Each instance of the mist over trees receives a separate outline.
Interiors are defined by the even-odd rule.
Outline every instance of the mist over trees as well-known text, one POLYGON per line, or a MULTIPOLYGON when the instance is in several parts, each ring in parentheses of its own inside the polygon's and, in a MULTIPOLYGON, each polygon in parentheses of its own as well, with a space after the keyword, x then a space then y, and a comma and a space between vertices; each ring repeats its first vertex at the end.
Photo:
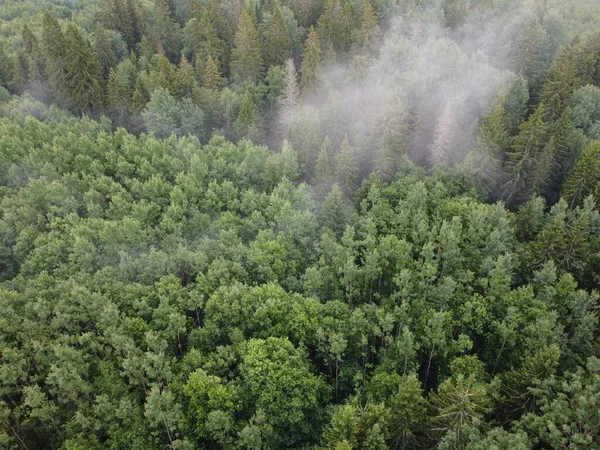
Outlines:
POLYGON ((600 449, 600 333, 598 288, 600 264, 600 3, 595 1, 533 0, 91 0, 7 0, 0 5, 0 443, 2 449, 267 449, 290 448, 341 450, 426 449, 479 450, 600 449))

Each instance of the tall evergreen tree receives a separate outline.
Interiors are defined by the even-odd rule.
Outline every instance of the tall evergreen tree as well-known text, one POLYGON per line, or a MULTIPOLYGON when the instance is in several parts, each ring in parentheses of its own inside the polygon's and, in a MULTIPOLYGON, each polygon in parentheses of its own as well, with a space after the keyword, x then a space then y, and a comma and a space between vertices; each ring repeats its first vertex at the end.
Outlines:
POLYGON ((181 99, 183 92, 177 72, 167 58, 159 55, 156 69, 150 73, 150 81, 154 89, 161 88, 167 90, 174 98, 181 99))
POLYGON ((288 59, 285 64, 284 73, 284 87, 279 104, 281 117, 284 124, 289 124, 293 119, 293 115, 298 105, 300 92, 299 87, 298 76, 293 59, 288 59))
POLYGON ((454 137, 454 129, 452 103, 448 102, 444 109, 442 114, 439 118, 435 131, 434 140, 429 149, 430 153, 429 160, 431 164, 435 167, 445 162, 448 162, 450 156, 452 141, 454 137))
POLYGON ((177 72, 178 84, 182 90, 183 94, 183 97, 188 98, 197 103, 199 100, 199 87, 194 75, 195 73, 194 69, 185 56, 182 56, 179 65, 177 72))
POLYGON ((356 52, 363 53, 370 53, 374 50, 376 45, 379 41, 381 36, 381 30, 377 21, 377 17, 373 8, 369 2, 366 2, 363 12, 360 24, 360 28, 357 30, 353 45, 356 52))
POLYGON ((234 47, 231 56, 231 68, 233 81, 239 84, 255 83, 259 81, 262 75, 263 67, 263 61, 262 57, 259 37, 254 17, 248 6, 246 7, 241 14, 234 40, 234 47))
POLYGON ((223 80, 220 72, 217 65, 210 55, 206 62, 202 78, 202 85, 206 88, 212 90, 217 90, 221 88, 223 84, 223 80))
POLYGON ((573 92, 578 86, 577 72, 576 65, 577 60, 576 55, 578 43, 574 42, 564 48, 560 55, 556 59, 551 68, 543 86, 540 100, 545 106, 546 120, 551 122, 557 120, 562 114, 569 103, 573 92))
POLYGON ((62 28, 55 16, 48 12, 43 15, 42 24, 42 37, 44 54, 46 58, 45 66, 47 78, 56 102, 60 106, 64 108, 68 108, 72 107, 72 100, 70 94, 70 90, 66 78, 66 57, 67 45, 62 28))
POLYGON ((154 24, 151 30, 153 39, 157 43, 158 47, 170 61, 175 62, 179 59, 181 47, 181 43, 180 28, 174 17, 174 13, 168 0, 155 0, 154 7, 154 24))
POLYGON ((317 31, 311 27, 307 38, 304 44, 304 48, 302 56, 301 73, 301 89, 304 94, 314 89, 320 84, 321 74, 321 43, 317 31))
POLYGON ((528 176, 534 168, 535 164, 535 159, 542 151, 546 143, 547 130, 547 126, 544 120, 545 113, 543 104, 540 104, 533 115, 525 122, 521 125, 519 134, 515 137, 512 149, 507 156, 506 166, 510 179, 504 186, 504 191, 503 196, 509 204, 514 204, 524 192, 526 185, 528 176))
POLYGON ((72 101, 79 112, 90 114, 95 107, 101 107, 102 89, 100 83, 100 68, 98 63, 88 44, 83 37, 77 27, 73 24, 69 24, 67 28, 65 38, 67 45, 67 51, 65 59, 65 76, 66 82, 70 90, 72 101))
POLYGON ((354 150, 350 145, 347 137, 347 135, 342 143, 340 150, 336 156, 335 163, 335 173, 336 181, 347 196, 352 197, 358 185, 358 167, 354 150))
POLYGON ((597 202, 600 201, 600 141, 594 141, 583 153, 577 162, 574 168, 568 177, 563 187, 563 196, 569 204, 573 206, 581 204, 586 197, 590 195, 594 195, 597 202))
POLYGON ((290 43, 283 17, 279 6, 275 5, 268 28, 266 32, 266 39, 264 51, 264 59, 267 67, 281 65, 290 57, 290 43))
POLYGON ((11 79, 11 61, 9 57, 5 51, 3 46, 0 44, 0 86, 7 88, 9 87, 9 83, 11 79))
POLYGON ((95 55, 100 65, 102 77, 107 80, 111 69, 111 68, 115 66, 117 61, 111 46, 109 36, 101 22, 97 22, 96 31, 94 37, 94 45, 93 47, 95 55))
POLYGON ((512 68, 515 73, 525 76, 529 81, 539 81, 544 73, 547 67, 550 58, 548 38, 547 34, 539 20, 537 18, 531 20, 524 28, 518 37, 512 62, 512 68))

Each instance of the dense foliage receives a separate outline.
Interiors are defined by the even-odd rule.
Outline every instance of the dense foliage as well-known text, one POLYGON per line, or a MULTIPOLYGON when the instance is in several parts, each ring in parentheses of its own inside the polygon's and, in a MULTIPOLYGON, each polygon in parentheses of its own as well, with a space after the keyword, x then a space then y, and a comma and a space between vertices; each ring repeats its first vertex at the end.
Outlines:
POLYGON ((13 1, 0 5, 0 331, 0 447, 10 449, 274 449, 278 448, 363 449, 600 449, 600 334, 598 285, 600 270, 600 10, 596 2, 438 1, 359 0, 232 2, 183 0, 13 1))

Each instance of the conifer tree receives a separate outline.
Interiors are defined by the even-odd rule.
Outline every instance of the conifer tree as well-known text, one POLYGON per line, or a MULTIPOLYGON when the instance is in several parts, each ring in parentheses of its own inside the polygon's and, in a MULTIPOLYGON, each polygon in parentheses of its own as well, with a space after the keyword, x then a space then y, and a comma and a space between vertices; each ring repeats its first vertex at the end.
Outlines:
POLYGON ((545 106, 546 120, 552 122, 558 119, 562 114, 569 103, 573 92, 578 86, 578 82, 576 68, 576 62, 577 42, 573 42, 564 49, 554 62, 543 86, 540 100, 545 106))
POLYGON ((174 20, 174 13, 171 9, 169 0, 155 0, 154 7, 154 24, 151 30, 153 39, 171 62, 176 62, 179 57, 179 53, 181 48, 181 41, 179 24, 174 20))
POLYGON ((381 30, 378 25, 376 16, 372 6, 368 1, 365 5, 361 20, 360 27, 356 32, 356 36, 354 42, 354 48, 356 52, 363 53, 370 53, 373 51, 381 36, 381 30))
POLYGON ((36 98, 42 101, 49 102, 52 100, 47 88, 46 77, 46 63, 44 54, 37 38, 26 24, 22 31, 23 43, 25 51, 28 57, 25 70, 28 87, 29 92, 36 98))
POLYGON ((286 61, 284 69, 284 87, 279 104, 281 117, 284 124, 289 124, 293 119, 293 115, 298 105, 300 93, 298 80, 298 76, 294 62, 291 58, 286 61))
POLYGON ((543 104, 540 104, 533 115, 525 122, 521 125, 519 134, 515 137, 511 151, 507 155, 506 167, 510 177, 509 181, 504 186, 504 192, 503 196, 509 204, 517 200, 522 193, 524 187, 528 176, 531 172, 535 163, 535 159, 541 152, 546 144, 547 126, 544 120, 545 113, 543 104))
POLYGON ((110 72, 107 84, 107 103, 108 115, 114 124, 125 127, 129 126, 129 120, 132 106, 131 101, 132 95, 128 78, 124 76, 123 72, 114 67, 110 72))
POLYGON ((323 189, 328 190, 333 180, 333 159, 331 142, 327 136, 322 145, 316 161, 314 177, 313 181, 315 185, 320 187, 323 189))
POLYGON ((510 135, 508 130, 509 122, 508 116, 502 102, 496 101, 492 106, 489 112, 484 118, 480 126, 474 151, 472 153, 474 157, 475 171, 476 176, 489 192, 495 192, 498 188, 502 175, 502 164, 504 160, 506 152, 510 145, 510 135))
POLYGON ((100 78, 100 68, 98 63, 88 44, 85 40, 76 26, 70 23, 65 34, 66 42, 68 47, 65 59, 65 76, 67 84, 70 89, 71 98, 79 112, 90 114, 99 101, 102 95, 99 82, 100 78))
POLYGON ((220 73, 217 65, 210 55, 206 62, 204 69, 202 80, 202 84, 204 88, 212 90, 217 90, 221 88, 223 84, 223 80, 220 73))
POLYGON ((444 109, 444 110, 438 121, 435 131, 435 135, 433 143, 429 147, 430 154, 429 159, 430 163, 435 167, 449 160, 452 142, 454 135, 454 130, 452 105, 449 101, 444 109))
POLYGON ((93 47, 95 55, 100 65, 102 77, 107 80, 111 69, 116 65, 116 58, 110 44, 109 36, 101 22, 98 21, 94 38, 94 45, 93 47))
POLYGON ((26 55, 22 52, 18 52, 11 60, 10 69, 10 79, 8 85, 10 92, 14 94, 22 94, 26 88, 27 82, 27 59, 26 55))
POLYGON ((193 61, 197 67, 203 68, 203 64, 210 56, 219 67, 221 67, 224 48, 222 40, 218 36, 216 30, 210 20, 208 12, 203 8, 199 17, 194 17, 188 21, 185 31, 187 38, 190 41, 187 45, 191 46, 193 53, 193 61))
POLYGON ((525 76, 527 80, 539 81, 545 71, 548 64, 548 38, 547 34, 539 20, 535 18, 528 23, 521 32, 518 38, 512 62, 512 68, 515 73, 525 76))
POLYGON ((259 141, 262 139, 262 126, 260 114, 259 102, 256 91, 255 86, 248 86, 241 102, 239 112, 235 124, 237 135, 240 137, 247 137, 252 140, 259 141))
POLYGON ((6 53, 3 46, 0 44, 0 85, 8 89, 11 78, 11 61, 9 57, 6 53))
POLYGON ((290 57, 290 46, 289 39, 281 11, 279 6, 275 5, 266 34, 266 39, 264 53, 264 59, 267 67, 281 65, 290 57))
POLYGON ((600 200, 600 141, 593 141, 583 153, 568 177, 563 187, 563 196, 568 203, 572 206, 581 204, 586 197, 590 195, 594 195, 597 202, 600 200))
POLYGON ((188 98, 197 103, 199 99, 199 87, 194 75, 195 73, 193 66, 189 62, 186 57, 182 55, 177 72, 177 82, 183 93, 183 98, 188 98))
POLYGON ((56 102, 60 107, 69 108, 72 106, 72 101, 67 83, 65 74, 66 52, 67 47, 64 34, 58 20, 47 11, 42 18, 42 35, 43 49, 46 59, 45 63, 46 75, 56 102))
POLYGON ((304 94, 319 86, 321 75, 321 43, 317 31, 311 27, 307 38, 304 44, 304 48, 302 56, 301 73, 301 90, 304 94))
POLYGON ((259 37, 254 17, 248 6, 246 7, 241 14, 234 40, 234 46, 231 56, 231 68, 233 81, 239 84, 257 83, 260 80, 263 68, 263 61, 262 57, 259 37))
POLYGON ((181 99, 183 95, 182 87, 176 71, 173 66, 166 57, 159 55, 156 69, 150 73, 150 81, 154 89, 161 88, 167 90, 174 98, 181 99))
POLYGON ((336 181, 344 192, 348 197, 352 196, 358 184, 358 167, 354 150, 350 145, 347 136, 345 136, 339 152, 336 156, 335 163, 335 175, 336 181))
POLYGON ((134 118, 140 115, 147 103, 150 101, 151 97, 147 80, 147 76, 144 74, 139 74, 136 79, 135 89, 132 98, 130 110, 134 118))
POLYGON ((373 163, 373 171, 380 180, 385 181, 390 180, 395 174, 400 160, 407 152, 409 134, 409 130, 404 109, 405 100, 402 94, 399 90, 394 90, 384 99, 381 111, 377 116, 378 126, 376 136, 376 146, 375 157, 373 163))

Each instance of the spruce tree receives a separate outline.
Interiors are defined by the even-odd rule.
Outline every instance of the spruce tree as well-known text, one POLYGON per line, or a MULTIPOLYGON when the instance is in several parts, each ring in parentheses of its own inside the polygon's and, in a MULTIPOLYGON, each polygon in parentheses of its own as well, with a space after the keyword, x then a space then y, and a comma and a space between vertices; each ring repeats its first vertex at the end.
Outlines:
POLYGON ((600 141, 594 141, 583 153, 577 162, 574 168, 569 175, 563 187, 563 197, 571 206, 580 205, 587 196, 594 195, 597 202, 600 201, 600 141))
POLYGON ((547 129, 547 125, 544 120, 545 113, 543 104, 540 104, 533 115, 525 122, 521 125, 519 134, 514 139, 512 149, 507 153, 506 169, 509 174, 509 181, 505 183, 503 196, 509 204, 514 204, 523 193, 528 176, 534 167, 535 159, 542 151, 546 143, 547 129))
POLYGON ((0 86, 7 88, 9 87, 9 83, 11 79, 11 61, 9 57, 6 53, 3 46, 0 44, 0 86))
POLYGON ((429 148, 430 153, 429 160, 432 166, 436 167, 443 163, 448 162, 452 148, 451 147, 454 136, 454 129, 452 104, 448 102, 444 109, 442 114, 439 118, 435 131, 434 141, 429 148))
POLYGON ((243 85, 251 83, 256 83, 261 79, 263 68, 263 61, 262 57, 259 37, 253 14, 247 6, 241 14, 234 40, 234 46, 231 56, 231 65, 232 77, 235 83, 243 85))
POLYGON ((151 30, 153 39, 171 62, 176 62, 179 57, 179 53, 181 48, 181 41, 179 24, 174 20, 174 13, 171 9, 169 0, 155 0, 154 7, 154 24, 151 30))
POLYGON ((290 57, 290 46, 289 39, 281 11, 278 5, 275 5, 266 34, 266 39, 264 53, 264 59, 267 67, 281 65, 290 57))
POLYGON ((154 89, 161 88, 167 90, 172 96, 178 99, 182 99, 183 92, 177 72, 167 58, 159 55, 156 69, 150 73, 150 81, 154 89))
POLYGON ((531 81, 539 81, 543 75, 548 64, 548 38, 547 34, 539 20, 535 18, 528 23, 521 32, 518 38, 512 61, 512 70, 516 73, 524 76, 531 81))
POLYGON ((183 98, 188 98, 197 103, 199 100, 199 87, 194 75, 195 73, 193 66, 189 62, 186 57, 182 55, 177 72, 177 81, 183 93, 183 98))
POLYGON ((204 88, 212 90, 217 90, 221 88, 223 84, 223 80, 220 73, 217 65, 210 55, 209 56, 204 67, 204 70, 202 78, 202 84, 204 88))
POLYGON ((356 52, 361 53, 370 53, 373 51, 381 36, 381 30, 378 25, 376 16, 372 6, 368 1, 365 5, 361 20, 360 27, 356 32, 356 36, 353 45, 356 52))
POLYGON ((111 69, 116 65, 116 58, 110 44, 109 36, 101 22, 98 21, 94 38, 94 45, 93 47, 95 55, 100 65, 102 77, 107 80, 111 69))
POLYGON ((336 155, 335 164, 335 175, 336 181, 347 196, 351 198, 358 185, 358 167, 354 150, 350 145, 347 136, 343 140, 339 153, 336 155))
POLYGON ((43 15, 42 24, 42 35, 43 49, 46 60, 45 65, 46 74, 57 105, 67 109, 72 107, 72 100, 70 94, 70 90, 66 78, 66 71, 65 67, 67 46, 64 34, 59 22, 51 13, 47 12, 43 15))
POLYGON ((317 31, 311 27, 307 38, 304 44, 304 48, 302 56, 301 71, 301 92, 306 93, 318 87, 321 77, 321 43, 317 31))
POLYGON ((284 71, 284 87, 279 104, 281 117, 284 124, 289 124, 293 119, 294 113, 298 105, 300 92, 299 89, 298 76, 293 59, 288 59, 285 64, 284 71))
POLYGON ((75 107, 79 112, 90 114, 98 102, 101 97, 100 74, 100 67, 88 44, 83 37, 77 27, 73 24, 69 24, 65 35, 67 46, 67 51, 65 59, 65 74, 66 82, 70 90, 71 97, 75 107))
POLYGON ((328 190, 333 180, 333 159, 331 142, 327 136, 322 145, 316 161, 313 182, 316 186, 322 189, 328 190))
POLYGON ((577 60, 576 55, 578 42, 573 42, 564 49, 554 62, 543 86, 540 100, 545 106, 546 115, 545 119, 550 122, 557 120, 562 114, 569 103, 573 92, 578 87, 577 70, 576 66, 577 60))

